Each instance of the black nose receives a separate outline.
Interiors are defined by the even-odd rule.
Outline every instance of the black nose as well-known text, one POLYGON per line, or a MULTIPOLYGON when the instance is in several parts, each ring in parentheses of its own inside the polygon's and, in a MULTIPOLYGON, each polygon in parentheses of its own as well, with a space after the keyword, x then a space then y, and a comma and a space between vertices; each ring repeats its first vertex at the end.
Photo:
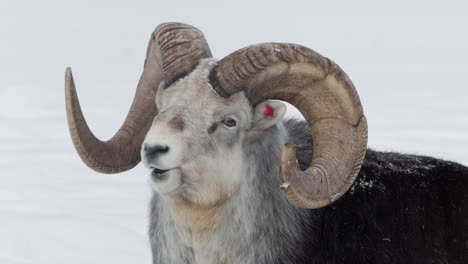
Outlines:
POLYGON ((162 154, 166 153, 169 151, 169 147, 167 146, 159 145, 155 145, 151 146, 146 144, 144 146, 145 155, 149 158, 154 158, 159 155, 162 154))

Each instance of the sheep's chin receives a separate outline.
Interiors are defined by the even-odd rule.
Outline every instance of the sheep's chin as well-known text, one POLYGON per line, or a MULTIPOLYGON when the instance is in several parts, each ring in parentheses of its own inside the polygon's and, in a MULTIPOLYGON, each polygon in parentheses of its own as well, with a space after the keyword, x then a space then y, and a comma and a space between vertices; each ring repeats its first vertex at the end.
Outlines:
POLYGON ((177 191, 181 184, 181 171, 178 169, 172 169, 162 174, 154 175, 150 175, 150 181, 152 189, 156 192, 165 195, 169 195, 177 191))

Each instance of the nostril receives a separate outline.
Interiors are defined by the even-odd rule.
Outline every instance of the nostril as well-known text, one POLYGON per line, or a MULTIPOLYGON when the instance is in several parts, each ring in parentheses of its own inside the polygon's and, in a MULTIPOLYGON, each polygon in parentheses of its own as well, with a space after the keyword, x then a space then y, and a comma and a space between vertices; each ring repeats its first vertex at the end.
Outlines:
POLYGON ((165 153, 169 151, 169 147, 167 146, 156 146, 158 152, 165 153))
POLYGON ((166 153, 169 151, 169 147, 168 146, 158 145, 153 146, 149 146, 145 144, 144 149, 146 152, 148 156, 154 156, 158 154, 166 153))

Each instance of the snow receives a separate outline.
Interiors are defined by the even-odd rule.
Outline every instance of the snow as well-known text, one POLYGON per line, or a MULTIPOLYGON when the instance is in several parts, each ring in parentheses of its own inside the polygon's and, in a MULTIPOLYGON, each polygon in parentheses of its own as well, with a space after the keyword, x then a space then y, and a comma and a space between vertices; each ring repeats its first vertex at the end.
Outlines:
POLYGON ((285 182, 281 184, 280 187, 281 190, 286 191, 289 187, 290 186, 289 183, 285 182))
MULTIPOLYGON (((104 175, 91 171, 81 162, 72 145, 66 124, 63 85, 65 68, 72 65, 84 113, 93 131, 102 139, 110 138, 125 118, 141 71, 149 35, 157 24, 166 21, 180 21, 195 25, 204 31, 215 56, 220 58, 241 47, 251 44, 270 41, 298 43, 310 47, 337 62, 349 75, 358 89, 369 124, 369 144, 372 148, 436 156, 468 165, 468 91, 467 87, 468 65, 468 38, 462 32, 468 27, 468 1, 449 1, 442 4, 437 1, 392 1, 384 4, 371 1, 355 1, 336 6, 329 1, 314 1, 292 4, 284 1, 271 5, 269 1, 267 14, 262 1, 239 1, 225 2, 191 1, 174 3, 102 1, 31 1, 0 1, 0 264, 48 263, 151 263, 151 253, 147 236, 148 208, 151 192, 148 182, 149 172, 140 165, 131 171, 116 175, 104 175)), ((297 115, 297 110, 289 108, 288 115, 297 115)))

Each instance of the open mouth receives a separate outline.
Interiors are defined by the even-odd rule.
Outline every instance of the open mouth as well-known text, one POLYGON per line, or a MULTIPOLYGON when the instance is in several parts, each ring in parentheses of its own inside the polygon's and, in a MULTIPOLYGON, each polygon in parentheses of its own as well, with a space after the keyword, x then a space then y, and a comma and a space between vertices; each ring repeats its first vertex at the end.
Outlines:
POLYGON ((160 169, 158 168, 152 167, 153 170, 151 174, 154 176, 158 176, 162 175, 168 171, 169 171, 169 169, 165 170, 160 169))
POLYGON ((172 170, 176 168, 169 169, 165 169, 165 170, 157 168, 152 166, 151 168, 152 172, 151 171, 151 176, 154 181, 162 181, 166 180, 168 176, 168 175, 167 171, 168 173, 171 169, 172 170))

